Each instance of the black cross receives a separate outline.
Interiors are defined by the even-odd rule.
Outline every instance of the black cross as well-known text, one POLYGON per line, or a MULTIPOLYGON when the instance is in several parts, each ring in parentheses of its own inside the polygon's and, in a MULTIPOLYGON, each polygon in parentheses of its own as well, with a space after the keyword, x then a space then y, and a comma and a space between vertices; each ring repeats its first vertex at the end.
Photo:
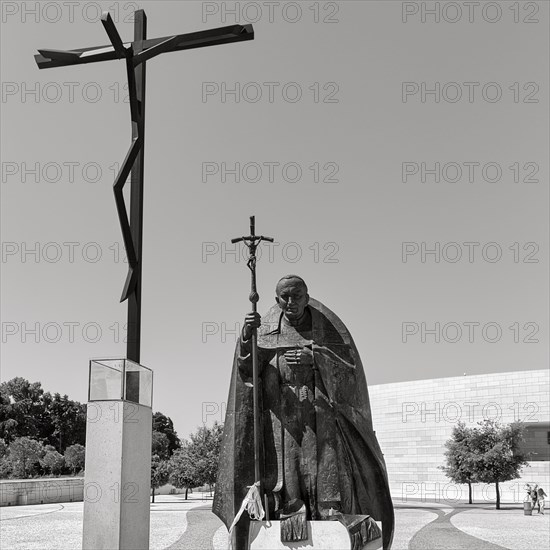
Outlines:
POLYGON ((128 299, 127 336, 127 358, 139 363, 140 359, 141 297, 143 208, 144 153, 146 61, 162 53, 236 42, 255 39, 252 25, 237 25, 154 39, 146 39, 147 19, 144 10, 137 10, 134 14, 134 41, 124 44, 109 13, 104 11, 101 18, 102 23, 111 41, 111 45, 62 51, 41 49, 35 59, 40 69, 120 59, 125 59, 127 72, 132 126, 132 143, 114 183, 114 195, 125 248, 129 266, 126 280, 120 302, 128 299), (123 188, 131 172, 131 181, 130 220, 128 216, 123 195, 123 188))

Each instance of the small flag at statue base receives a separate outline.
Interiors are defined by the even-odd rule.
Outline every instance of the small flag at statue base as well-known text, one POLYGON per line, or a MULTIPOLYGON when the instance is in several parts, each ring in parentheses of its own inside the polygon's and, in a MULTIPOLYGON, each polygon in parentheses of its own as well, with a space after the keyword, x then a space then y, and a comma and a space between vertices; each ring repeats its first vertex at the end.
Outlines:
POLYGON ((235 526, 237 524, 243 513, 246 509, 251 520, 256 520, 261 521, 265 516, 265 512, 263 508, 259 490, 260 482, 256 481, 252 486, 248 486, 248 491, 241 505, 241 506, 232 523, 229 530, 229 550, 233 549, 231 543, 232 537, 232 533, 235 526))

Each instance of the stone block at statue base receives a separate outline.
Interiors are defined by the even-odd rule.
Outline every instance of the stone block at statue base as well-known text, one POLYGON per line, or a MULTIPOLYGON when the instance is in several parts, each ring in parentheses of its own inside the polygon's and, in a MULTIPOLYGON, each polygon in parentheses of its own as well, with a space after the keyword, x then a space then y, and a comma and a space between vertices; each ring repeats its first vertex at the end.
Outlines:
MULTIPOLYGON (((309 539, 297 542, 281 542, 281 536, 280 521, 251 521, 249 533, 249 550, 287 550, 291 549, 302 550, 352 550, 352 543, 348 529, 338 521, 307 521, 309 539)), ((377 550, 382 549, 382 538, 378 538, 368 543, 362 550, 377 550)), ((377 522, 378 527, 381 524, 377 522)))

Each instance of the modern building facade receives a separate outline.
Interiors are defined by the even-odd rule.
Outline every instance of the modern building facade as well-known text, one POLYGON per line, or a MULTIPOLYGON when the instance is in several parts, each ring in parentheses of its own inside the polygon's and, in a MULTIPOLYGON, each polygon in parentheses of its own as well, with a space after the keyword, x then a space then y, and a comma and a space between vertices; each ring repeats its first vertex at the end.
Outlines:
MULTIPOLYGON (((501 484, 501 502, 522 502, 525 495, 524 485, 529 482, 539 483, 550 495, 550 370, 535 370, 402 382, 370 386, 369 390, 375 431, 386 461, 392 496, 395 502, 405 502, 409 500, 462 501, 468 500, 468 486, 453 484, 438 467, 445 464, 445 443, 451 436, 453 427, 460 420, 471 426, 487 418, 507 423, 519 420, 525 423, 525 449, 532 453, 529 465, 522 470, 521 478, 501 484)), ((474 502, 486 501, 494 503, 496 496, 494 484, 474 484, 474 502)))

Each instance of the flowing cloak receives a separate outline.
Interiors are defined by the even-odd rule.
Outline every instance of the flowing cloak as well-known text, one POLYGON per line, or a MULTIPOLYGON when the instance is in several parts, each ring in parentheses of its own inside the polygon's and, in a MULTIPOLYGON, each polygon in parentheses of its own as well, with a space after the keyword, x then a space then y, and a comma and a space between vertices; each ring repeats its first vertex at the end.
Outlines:
MULTIPOLYGON (((342 513, 368 515, 382 522, 384 550, 390 550, 394 527, 394 515, 384 459, 373 429, 367 383, 359 354, 350 333, 340 319, 322 303, 310 298, 308 306, 312 321, 312 337, 310 345, 314 355, 315 377, 317 432, 320 442, 317 461, 320 480, 331 476, 329 470, 336 470, 342 496, 342 513), (343 459, 334 464, 334 455, 323 456, 322 449, 334 447, 331 437, 336 438, 338 448, 343 450, 343 459)), ((229 529, 250 486, 254 483, 253 403, 251 379, 239 368, 242 352, 240 340, 236 348, 230 385, 213 507, 213 511, 229 529)), ((262 319, 262 325, 258 331, 258 353, 260 372, 260 396, 262 456, 260 460, 263 484, 266 494, 280 489, 281 455, 277 442, 280 437, 281 402, 277 376, 262 368, 262 357, 280 347, 277 341, 282 315, 280 308, 276 303, 262 319)), ((249 520, 245 512, 234 529, 234 550, 245 550, 249 520)), ((298 346, 306 344, 297 341, 298 346)))

